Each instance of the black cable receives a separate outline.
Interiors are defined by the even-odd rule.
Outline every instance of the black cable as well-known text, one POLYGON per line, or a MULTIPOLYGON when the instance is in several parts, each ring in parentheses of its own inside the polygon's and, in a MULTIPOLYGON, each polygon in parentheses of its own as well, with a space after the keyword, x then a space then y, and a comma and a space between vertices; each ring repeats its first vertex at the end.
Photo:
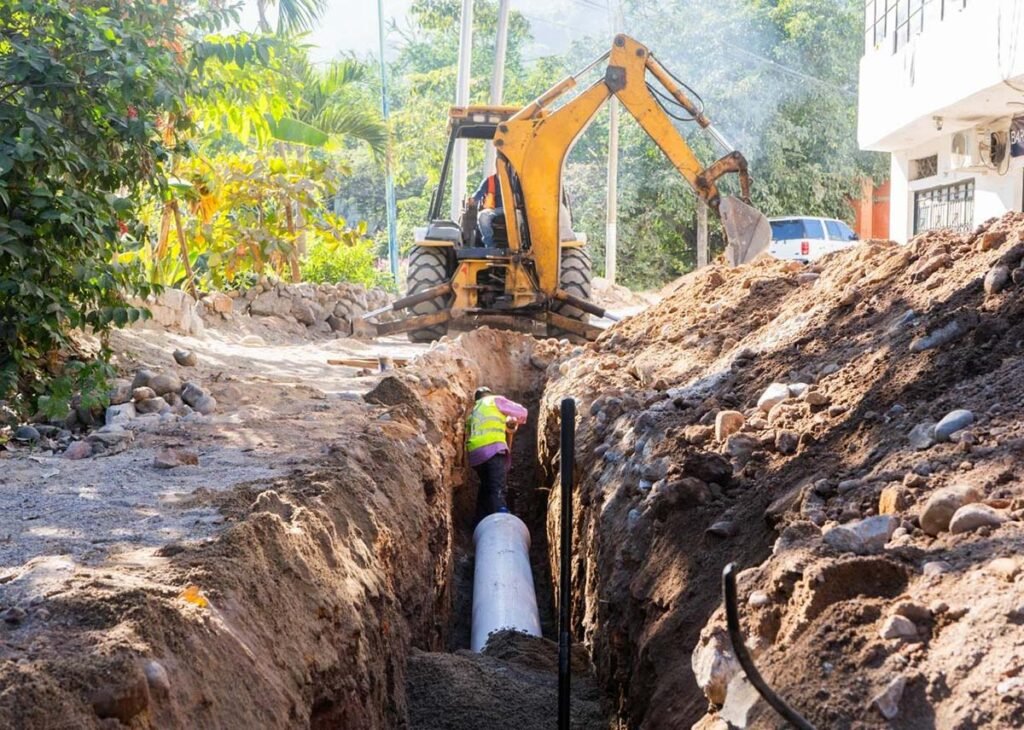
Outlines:
POLYGON ((648 82, 647 87, 652 94, 656 102, 667 115, 676 120, 682 122, 693 122, 697 120, 692 116, 687 117, 677 116, 666 106, 666 102, 671 103, 674 107, 686 109, 678 101, 663 94, 655 87, 648 82))
MULTIPOLYGON (((702 114, 704 110, 704 101, 698 92, 676 76, 666 67, 662 66, 662 68, 669 77, 685 90, 696 100, 699 111, 702 114)), ((653 59, 653 54, 651 54, 653 59)))
POLYGON ((734 563, 729 563, 723 571, 723 589, 727 618, 728 631, 733 650, 739 663, 750 682, 765 701, 787 721, 799 730, 816 730, 816 728, 791 707, 769 687, 757 669, 745 645, 740 626, 735 573, 737 568, 734 563))

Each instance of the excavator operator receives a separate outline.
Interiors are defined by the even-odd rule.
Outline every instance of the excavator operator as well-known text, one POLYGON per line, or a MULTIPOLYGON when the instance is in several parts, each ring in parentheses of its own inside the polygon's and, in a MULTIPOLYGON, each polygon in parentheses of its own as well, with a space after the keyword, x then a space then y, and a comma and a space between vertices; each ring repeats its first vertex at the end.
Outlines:
POLYGON ((472 197, 480 208, 477 218, 478 226, 481 234, 482 242, 485 247, 494 247, 494 220, 504 217, 500 185, 496 173, 486 176, 472 197))

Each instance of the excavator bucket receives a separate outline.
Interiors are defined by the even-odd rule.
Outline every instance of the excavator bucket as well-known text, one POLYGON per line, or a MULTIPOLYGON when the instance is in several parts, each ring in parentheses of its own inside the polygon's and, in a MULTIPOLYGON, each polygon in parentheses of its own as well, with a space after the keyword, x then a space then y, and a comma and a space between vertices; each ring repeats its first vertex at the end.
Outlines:
POLYGON ((771 242, 771 229, 767 218, 761 213, 735 196, 726 196, 720 201, 719 212, 728 242, 725 252, 727 261, 734 266, 747 263, 768 250, 771 242))

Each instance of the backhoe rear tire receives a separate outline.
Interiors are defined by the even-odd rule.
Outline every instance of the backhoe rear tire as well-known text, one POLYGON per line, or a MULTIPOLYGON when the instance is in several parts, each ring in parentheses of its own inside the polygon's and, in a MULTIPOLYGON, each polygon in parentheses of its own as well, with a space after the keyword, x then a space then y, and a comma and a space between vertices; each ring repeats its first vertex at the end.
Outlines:
MULTIPOLYGON (((408 268, 406 284, 406 295, 412 295, 443 284, 451 278, 448 269, 448 249, 444 247, 425 247, 417 246, 412 249, 408 268)), ((411 316, 434 314, 451 307, 451 295, 431 299, 412 306, 409 310, 411 316)), ((449 326, 446 323, 407 332, 410 341, 419 343, 435 341, 447 334, 449 326)))
MULTIPOLYGON (((591 301, 592 262, 588 251, 584 248, 566 248, 562 250, 560 272, 560 288, 566 292, 582 300, 591 301)), ((556 301, 551 305, 551 310, 560 315, 586 324, 589 320, 589 314, 567 303, 556 301)), ((549 326, 549 335, 561 337, 574 334, 553 326, 549 326)))

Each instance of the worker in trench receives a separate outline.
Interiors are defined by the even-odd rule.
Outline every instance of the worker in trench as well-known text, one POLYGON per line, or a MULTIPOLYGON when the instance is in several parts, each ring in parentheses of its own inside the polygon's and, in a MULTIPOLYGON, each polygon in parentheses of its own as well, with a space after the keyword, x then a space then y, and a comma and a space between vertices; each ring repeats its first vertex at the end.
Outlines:
POLYGON ((516 427, 526 423, 528 411, 525 407, 509 399, 496 395, 486 386, 475 390, 473 408, 467 419, 466 432, 466 446, 469 464, 477 473, 480 483, 477 502, 477 514, 478 520, 496 512, 508 512, 507 499, 507 484, 509 467, 511 462, 510 441, 516 427))

